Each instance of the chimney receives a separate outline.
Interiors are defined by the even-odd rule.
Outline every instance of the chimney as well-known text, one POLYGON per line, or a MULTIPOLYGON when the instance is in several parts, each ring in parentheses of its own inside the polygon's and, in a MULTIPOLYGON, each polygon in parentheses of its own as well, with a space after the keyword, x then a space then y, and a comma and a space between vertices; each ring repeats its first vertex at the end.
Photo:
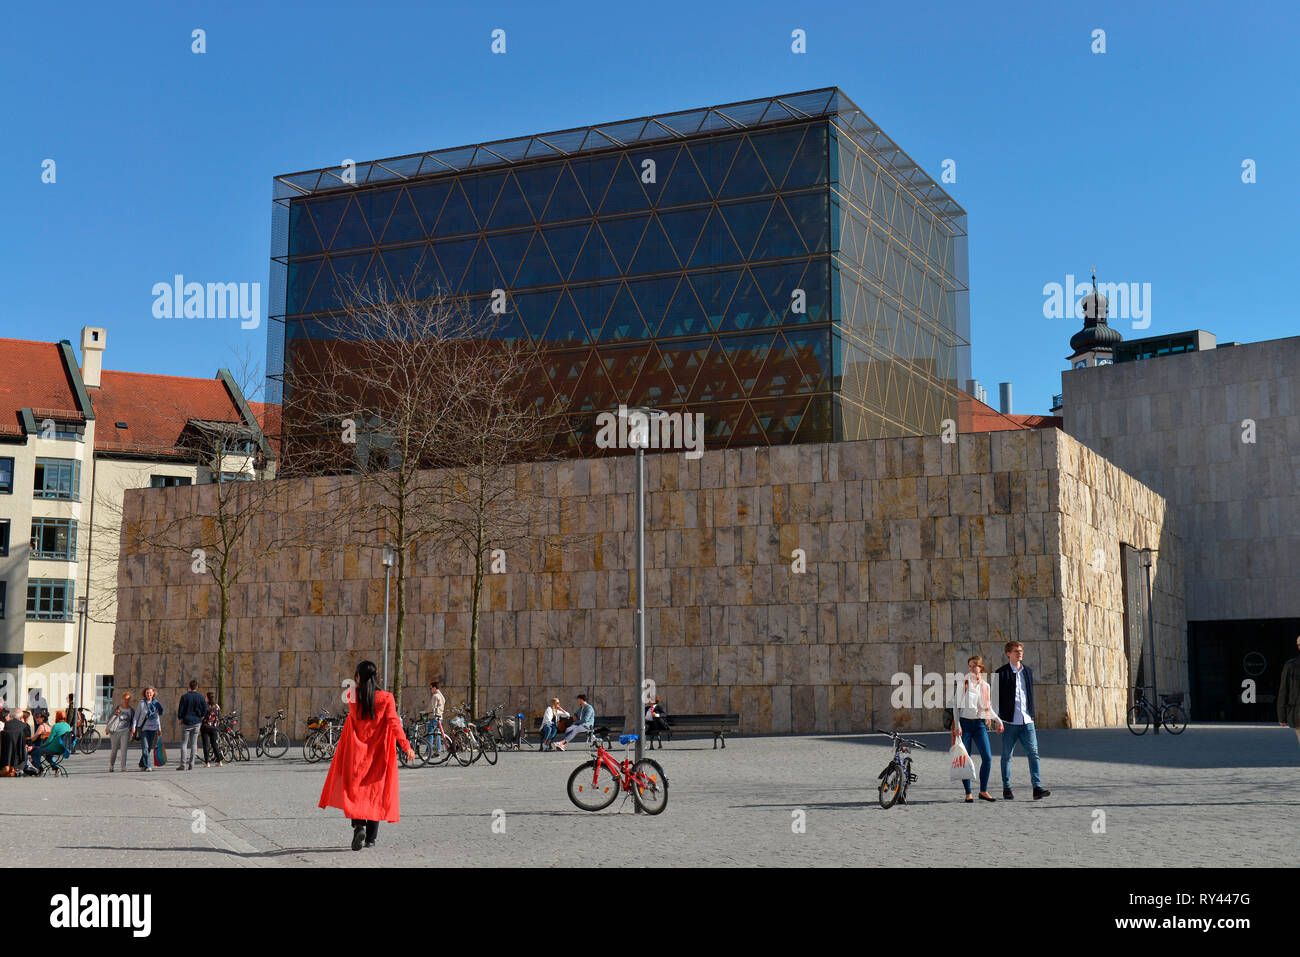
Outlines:
POLYGON ((106 345, 106 330, 102 328, 88 327, 83 327, 81 334, 81 347, 83 355, 82 375, 84 383, 87 388, 99 388, 101 383, 102 361, 102 354, 106 345))
POLYGON ((1008 382, 999 383, 1000 401, 1000 412, 1005 415, 1012 415, 1012 383, 1008 382))

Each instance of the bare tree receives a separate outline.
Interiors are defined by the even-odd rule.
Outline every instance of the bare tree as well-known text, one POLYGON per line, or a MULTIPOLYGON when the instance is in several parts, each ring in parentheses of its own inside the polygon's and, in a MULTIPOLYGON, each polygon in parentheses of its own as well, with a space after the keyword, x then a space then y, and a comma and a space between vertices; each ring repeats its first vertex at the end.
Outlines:
MULTIPOLYGON (((352 284, 339 317, 317 321, 322 336, 296 340, 285 365, 284 414, 292 444, 285 451, 286 474, 352 473, 357 480, 347 484, 338 524, 376 547, 389 543, 396 552, 394 574, 396 613, 392 675, 383 676, 401 708, 411 566, 420 548, 445 546, 452 540, 468 544, 479 568, 493 527, 510 528, 516 524, 497 515, 527 516, 523 501, 509 502, 502 466, 535 449, 552 417, 549 404, 525 387, 540 375, 535 350, 526 342, 501 336, 505 316, 437 291, 424 298, 380 284, 363 289, 352 284)), ((477 677, 477 613, 481 574, 473 582, 475 617, 471 671, 477 677)))

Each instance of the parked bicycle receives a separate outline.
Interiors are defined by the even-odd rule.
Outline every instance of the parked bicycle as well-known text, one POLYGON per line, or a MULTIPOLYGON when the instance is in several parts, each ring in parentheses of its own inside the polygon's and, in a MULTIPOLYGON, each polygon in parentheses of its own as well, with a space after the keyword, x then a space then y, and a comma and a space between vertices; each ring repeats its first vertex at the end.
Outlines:
POLYGON ((310 763, 332 759, 340 736, 345 716, 335 716, 326 710, 307 721, 309 732, 303 744, 304 757, 310 763))
MULTIPOLYGON (((499 750, 497 733, 498 725, 498 712, 505 706, 499 705, 484 716, 474 720, 469 723, 470 732, 476 737, 482 757, 490 765, 496 765, 499 750)), ((465 712, 465 708, 459 708, 457 712, 465 712)))
MULTIPOLYGON (((668 796, 668 779, 657 761, 645 757, 633 764, 628 756, 620 763, 616 763, 603 745, 598 744, 595 758, 580 765, 570 775, 567 788, 570 801, 581 810, 598 811, 609 806, 621 792, 631 794, 635 802, 646 814, 659 814, 665 809, 668 796)), ((625 746, 625 752, 639 737, 634 734, 619 735, 619 743, 625 746)))
POLYGON ((293 743, 286 733, 280 730, 279 724, 285 717, 285 710, 281 709, 273 716, 264 716, 263 720, 270 723, 259 728, 258 738, 256 744, 256 753, 259 757, 264 755, 273 758, 279 758, 285 755, 293 743))
POLYGON ((101 736, 93 716, 89 710, 83 707, 77 709, 76 733, 78 750, 84 754, 94 754, 101 742, 101 736))
POLYGON ((925 749, 925 746, 918 741, 901 737, 897 732, 876 729, 876 733, 890 737, 894 745, 894 752, 890 762, 878 776, 879 784, 879 803, 882 808, 887 809, 898 803, 906 804, 906 793, 909 785, 917 781, 918 777, 912 770, 912 759, 908 749, 912 747, 925 749))
POLYGON ((1160 696, 1162 702, 1158 710, 1146 699, 1146 688, 1138 687, 1135 691, 1135 704, 1127 710, 1127 724, 1130 731, 1137 736, 1144 735, 1153 722, 1165 727, 1172 734, 1181 734, 1187 727, 1188 717, 1182 706, 1184 693, 1165 694, 1160 696))
POLYGON ((251 758, 248 745, 240 730, 239 711, 230 711, 221 718, 217 727, 217 741, 220 759, 224 762, 241 761, 247 761, 251 758))

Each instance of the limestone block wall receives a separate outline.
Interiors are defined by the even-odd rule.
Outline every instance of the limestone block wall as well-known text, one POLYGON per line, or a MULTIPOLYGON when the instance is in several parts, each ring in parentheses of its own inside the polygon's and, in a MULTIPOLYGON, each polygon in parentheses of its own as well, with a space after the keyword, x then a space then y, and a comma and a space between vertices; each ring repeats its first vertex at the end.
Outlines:
MULTIPOLYGON (((1163 500, 1058 431, 963 434, 952 444, 930 437, 712 451, 695 460, 673 452, 647 456, 647 673, 672 713, 740 711, 745 733, 863 731, 877 726, 931 729, 940 726, 939 708, 894 707, 896 676, 955 671, 975 652, 997 667, 1007 639, 1019 638, 1038 677, 1039 723, 1045 727, 1120 724, 1126 685, 1118 543, 1162 548, 1162 563, 1177 564, 1177 545, 1163 521, 1163 500), (1082 569, 1098 547, 1115 554, 1099 573, 1082 569), (793 569, 796 548, 805 555, 806 571, 793 569)), ((622 457, 520 465, 515 479, 545 493, 535 530, 561 536, 562 548, 522 547, 508 551, 505 572, 489 576, 481 607, 480 702, 535 714, 552 693, 569 704, 578 691, 589 691, 599 713, 633 715, 635 462, 622 457)), ((379 661, 383 610, 381 555, 344 525, 328 540, 275 553, 231 592, 231 706, 252 717, 286 706, 296 732, 313 708, 340 709, 340 683, 363 656, 379 661)), ((172 703, 191 676, 213 686, 217 628, 216 588, 192 572, 187 558, 134 547, 131 526, 161 516, 204 515, 206 487, 131 491, 123 537, 115 673, 119 689, 151 683, 172 703)), ((407 589, 406 710, 426 708, 424 685, 437 676, 452 702, 463 699, 468 680, 470 557, 430 546, 415 547, 407 589)), ((1172 668, 1186 661, 1180 576, 1162 576, 1157 636, 1172 668)), ((337 479, 289 480, 295 502, 320 512, 338 508, 337 479)))

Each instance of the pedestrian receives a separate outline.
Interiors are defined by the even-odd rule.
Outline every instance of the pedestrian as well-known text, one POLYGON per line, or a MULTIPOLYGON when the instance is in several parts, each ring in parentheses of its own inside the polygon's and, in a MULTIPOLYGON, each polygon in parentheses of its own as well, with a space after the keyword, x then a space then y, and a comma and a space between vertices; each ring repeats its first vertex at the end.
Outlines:
POLYGON ((594 709, 589 702, 585 694, 580 694, 576 696, 580 704, 579 711, 573 722, 565 732, 564 738, 555 745, 561 751, 567 750, 567 743, 571 741, 580 733, 594 731, 596 717, 594 709))
POLYGON ((1001 748, 1001 771, 1004 800, 1014 800, 1010 782, 1010 763, 1016 746, 1023 743, 1029 766, 1034 801, 1050 796, 1050 792, 1042 786, 1039 752, 1034 723, 1035 702, 1032 670, 1023 664, 1023 643, 1013 640, 1006 643, 1004 649, 1009 661, 996 671, 999 684, 999 713, 1006 715, 1001 748))
POLYGON ((431 681, 429 687, 431 695, 431 701, 430 718, 428 728, 428 736, 431 741, 434 754, 440 754, 442 743, 442 721, 445 709, 445 697, 440 691, 438 681, 431 681))
POLYGON ((160 734, 163 709, 161 703, 156 700, 156 691, 153 686, 147 686, 142 693, 142 698, 133 716, 132 727, 133 738, 138 736, 142 745, 141 770, 152 771, 154 754, 160 734))
POLYGON ((133 710, 131 703, 131 694, 123 691, 120 704, 116 706, 110 714, 106 727, 111 742, 110 765, 110 773, 115 770, 114 766, 117 762, 117 755, 121 754, 120 771, 125 772, 130 739, 133 710))
MULTIPOLYGON (((1293 729, 1300 741, 1300 655, 1284 663, 1277 697, 1277 713, 1279 724, 1293 729)), ((1296 638, 1297 649, 1300 649, 1300 634, 1296 638)))
POLYGON ((192 770, 198 743, 200 727, 207 713, 207 700, 197 691, 198 681, 193 679, 188 683, 189 691, 183 695, 178 703, 177 720, 182 729, 180 756, 177 769, 192 770))
POLYGON ((65 711, 67 722, 76 730, 75 737, 81 737, 84 729, 84 721, 77 712, 75 705, 75 693, 69 693, 68 698, 67 707, 65 711))
POLYGON ((655 695, 652 702, 648 704, 645 715, 645 728, 646 742, 653 749, 654 739, 659 738, 659 749, 663 747, 661 735, 670 729, 666 719, 667 713, 662 704, 659 696, 655 695))
POLYGON ((376 845, 379 821, 399 822, 399 790, 396 745, 400 746, 408 761, 414 759, 414 752, 402 729, 392 694, 378 689, 376 665, 365 659, 357 667, 355 674, 354 701, 346 718, 317 806, 339 808, 351 821, 353 832, 351 847, 355 851, 376 845))
POLYGON ((206 711, 200 728, 204 752, 204 767, 209 768, 213 762, 218 767, 222 767, 221 754, 218 744, 217 731, 221 714, 221 709, 215 698, 214 692, 208 692, 206 699, 206 711))
MULTIPOLYGON (((968 753, 977 750, 981 758, 979 799, 992 802, 996 800, 988 792, 988 784, 992 768, 992 756, 987 732, 996 721, 998 732, 1004 731, 1003 722, 992 709, 989 684, 984 678, 985 665, 982 656, 976 655, 968 659, 968 673, 957 692, 953 708, 954 720, 952 728, 953 743, 960 737, 968 753)), ((970 779, 964 779, 965 803, 973 803, 970 779)))
POLYGON ((538 749, 545 751, 554 749, 552 742, 556 735, 558 719, 562 717, 569 718, 569 713, 563 710, 557 697, 552 697, 543 713, 541 723, 541 741, 538 749))

